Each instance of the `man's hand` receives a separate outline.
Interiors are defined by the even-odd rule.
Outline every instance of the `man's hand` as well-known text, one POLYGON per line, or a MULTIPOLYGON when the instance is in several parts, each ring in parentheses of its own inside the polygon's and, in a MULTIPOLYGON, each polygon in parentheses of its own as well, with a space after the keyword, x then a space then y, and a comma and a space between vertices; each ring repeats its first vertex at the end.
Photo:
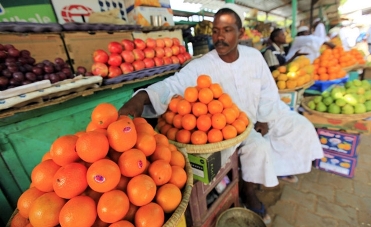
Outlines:
POLYGON ((269 127, 268 129, 268 125, 267 123, 257 122, 256 123, 254 127, 254 128, 256 131, 261 133, 262 135, 263 136, 268 133, 269 127))
POLYGON ((142 92, 139 92, 127 102, 119 109, 119 115, 130 115, 134 117, 140 117, 143 111, 144 107, 145 104, 150 103, 148 94, 144 91, 140 91, 142 92))
POLYGON ((298 50, 295 54, 296 57, 304 55, 308 55, 308 53, 300 53, 300 50, 298 50))

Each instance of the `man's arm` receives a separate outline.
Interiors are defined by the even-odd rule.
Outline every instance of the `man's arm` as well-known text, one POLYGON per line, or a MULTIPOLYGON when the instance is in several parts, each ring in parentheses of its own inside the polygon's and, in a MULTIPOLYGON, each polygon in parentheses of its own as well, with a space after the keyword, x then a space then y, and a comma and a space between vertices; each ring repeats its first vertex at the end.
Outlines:
POLYGON ((277 58, 273 53, 271 50, 267 50, 264 54, 264 58, 266 62, 267 63, 270 70, 270 71, 274 71, 276 69, 280 66, 277 58))

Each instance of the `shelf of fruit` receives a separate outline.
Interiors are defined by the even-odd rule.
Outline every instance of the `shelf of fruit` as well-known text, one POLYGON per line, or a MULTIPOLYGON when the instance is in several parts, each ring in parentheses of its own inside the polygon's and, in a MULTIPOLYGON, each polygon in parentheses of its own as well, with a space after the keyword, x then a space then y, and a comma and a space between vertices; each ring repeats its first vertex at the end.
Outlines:
POLYGON ((280 93, 290 92, 310 87, 314 83, 313 78, 314 66, 310 64, 310 60, 304 56, 300 56, 286 66, 279 66, 276 70, 272 71, 272 75, 276 82, 280 93))
POLYGON ((216 83, 212 83, 211 78, 207 75, 200 75, 197 79, 197 86, 193 87, 187 87, 184 92, 184 97, 180 96, 175 96, 170 102, 167 110, 158 120, 156 128, 161 134, 166 135, 170 142, 180 148, 184 148, 187 153, 210 153, 219 151, 230 148, 244 140, 250 133, 252 126, 247 115, 239 109, 228 94, 224 93, 220 85, 216 83))
POLYGON ((46 152, 39 163, 33 169, 31 173, 32 186, 23 192, 17 201, 17 208, 6 226, 107 226, 111 224, 118 226, 176 226, 185 210, 188 204, 193 184, 193 173, 187 156, 177 149, 174 145, 170 144, 164 135, 157 134, 149 123, 142 117, 132 119, 127 116, 119 116, 116 107, 109 103, 101 103, 95 107, 91 114, 91 121, 83 131, 58 137, 50 146, 50 151, 46 152))
POLYGON ((361 81, 357 79, 355 80, 346 82, 344 86, 334 86, 331 90, 323 92, 322 95, 318 96, 307 97, 303 99, 302 105, 304 109, 311 113, 323 116, 324 117, 336 119, 349 119, 354 120, 363 119, 371 117, 371 86, 369 81, 365 80, 361 81))

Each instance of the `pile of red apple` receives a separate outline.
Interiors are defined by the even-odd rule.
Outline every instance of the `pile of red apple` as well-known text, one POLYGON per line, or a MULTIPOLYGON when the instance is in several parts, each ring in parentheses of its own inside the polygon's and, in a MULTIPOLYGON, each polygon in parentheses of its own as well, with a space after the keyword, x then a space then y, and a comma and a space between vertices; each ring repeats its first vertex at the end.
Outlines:
POLYGON ((92 66, 92 71, 93 75, 99 75, 103 77, 111 78, 143 69, 172 64, 182 64, 187 60, 191 59, 191 55, 187 52, 185 47, 181 45, 179 39, 175 38, 156 38, 158 39, 147 38, 145 41, 138 39, 131 40, 125 39, 120 42, 110 42, 108 45, 109 54, 100 49, 94 51, 93 56, 94 63, 92 66))

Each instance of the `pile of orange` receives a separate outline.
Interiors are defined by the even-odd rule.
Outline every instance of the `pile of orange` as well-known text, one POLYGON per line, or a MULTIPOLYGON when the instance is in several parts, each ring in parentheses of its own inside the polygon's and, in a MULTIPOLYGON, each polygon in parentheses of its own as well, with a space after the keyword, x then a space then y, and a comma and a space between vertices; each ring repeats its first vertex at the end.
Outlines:
POLYGON ((129 227, 162 226, 169 215, 178 207, 182 199, 182 190, 188 178, 185 169, 185 157, 174 145, 170 144, 167 138, 163 135, 155 132, 152 126, 143 118, 136 118, 132 119, 127 116, 119 116, 117 109, 110 103, 101 103, 93 110, 90 123, 85 131, 59 137, 52 144, 49 151, 45 153, 40 163, 33 168, 31 175, 31 187, 20 196, 17 204, 18 212, 11 221, 11 227, 26 226, 72 226, 87 227, 94 226, 129 227))
POLYGON ((328 49, 324 50, 320 57, 314 60, 313 64, 314 66, 314 79, 316 80, 325 81, 338 79, 346 76, 346 72, 343 68, 348 66, 354 64, 353 59, 349 54, 344 51, 342 47, 336 47, 333 49, 328 49))
POLYGON ((166 135, 169 140, 176 141, 180 143, 200 145, 208 143, 213 143, 234 138, 245 131, 249 123, 247 115, 239 109, 228 94, 223 92, 222 88, 218 83, 213 83, 209 75, 200 75, 197 79, 197 86, 193 87, 187 87, 184 92, 184 97, 180 96, 173 97, 168 105, 168 109, 158 120, 157 129, 161 134, 166 135))
POLYGON ((358 64, 362 65, 366 64, 366 61, 361 51, 356 49, 351 49, 349 52, 357 62, 358 64))

